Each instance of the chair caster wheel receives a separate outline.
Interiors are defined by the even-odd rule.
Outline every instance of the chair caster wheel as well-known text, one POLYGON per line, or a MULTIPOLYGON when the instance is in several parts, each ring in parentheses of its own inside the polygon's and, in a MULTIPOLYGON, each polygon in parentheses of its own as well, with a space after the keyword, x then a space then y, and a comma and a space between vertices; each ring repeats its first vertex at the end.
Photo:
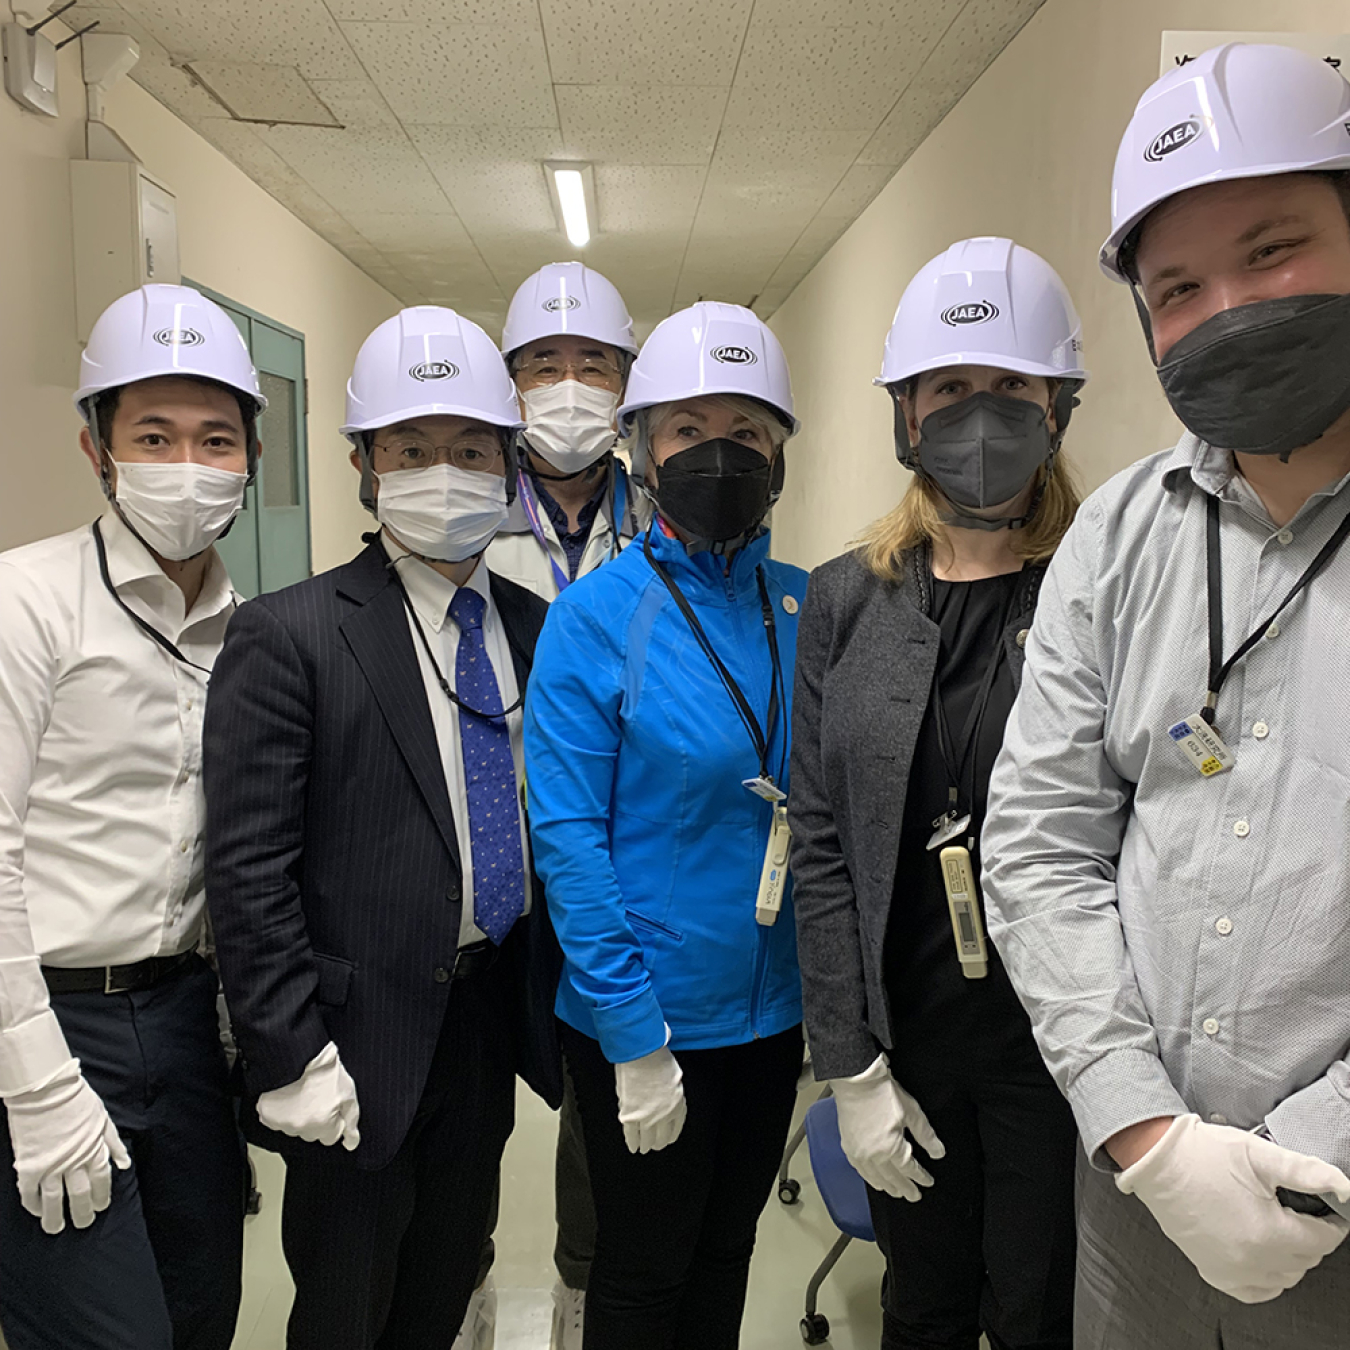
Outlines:
POLYGON ((777 1195, 781 1203, 785 1205, 793 1205, 799 1202, 801 1187, 799 1180, 788 1178, 779 1183, 777 1195))
POLYGON ((823 1314, 815 1313, 802 1318, 800 1325, 801 1333, 804 1343, 813 1346, 825 1343, 829 1339, 830 1326, 828 1320, 823 1314))

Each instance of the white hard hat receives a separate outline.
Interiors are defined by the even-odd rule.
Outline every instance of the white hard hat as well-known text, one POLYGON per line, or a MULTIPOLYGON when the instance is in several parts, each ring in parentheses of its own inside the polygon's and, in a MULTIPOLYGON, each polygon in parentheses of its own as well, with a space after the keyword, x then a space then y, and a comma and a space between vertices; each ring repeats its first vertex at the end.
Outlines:
POLYGON ((1006 238, 978 237, 957 242, 924 266, 906 287, 885 342, 881 372, 874 384, 893 386, 925 371, 956 365, 982 365, 1081 384, 1089 376, 1082 364, 1081 324, 1070 295, 1056 271, 1038 255, 1006 238))
POLYGON ((1112 231, 1100 252, 1101 267, 1113 279, 1126 280, 1119 257, 1122 244, 1154 207, 1174 195, 1201 184, 1287 173, 1350 169, 1350 83, 1326 62, 1298 50, 1275 45, 1230 43, 1210 50, 1159 79, 1141 98, 1119 146, 1112 186, 1112 231))
POLYGON ((341 431, 356 448, 362 464, 360 499, 367 509, 375 510, 368 439, 364 434, 418 416, 456 415, 475 419, 506 430, 507 498, 514 498, 516 478, 516 435, 525 425, 520 419, 516 392, 502 356, 485 331, 448 308, 433 306, 408 307, 378 326, 366 339, 357 354, 346 392, 346 419, 341 431))
POLYGON ((361 433, 414 417, 442 414, 470 417, 505 429, 522 429, 515 390, 500 353, 486 333, 476 324, 441 306, 410 307, 379 325, 366 339, 357 354, 346 392, 346 420, 340 431, 359 446, 361 433))
MULTIPOLYGON (((618 412, 618 424, 624 435, 631 432, 636 414, 650 407, 680 399, 719 394, 741 395, 765 404, 779 416, 792 436, 800 428, 795 416, 787 361, 779 340, 751 310, 734 304, 702 301, 663 320, 647 338, 630 373, 624 403, 618 412)), ((646 434, 639 433, 632 450, 634 472, 641 474, 646 464, 646 434)))
POLYGON ((636 356, 638 350, 631 318, 620 293, 604 276, 579 262, 550 263, 525 280, 512 297, 502 336, 502 352, 507 355, 540 338, 569 334, 604 343, 636 356))
POLYGON ((88 424, 95 395, 142 380, 175 375, 207 379, 230 387, 253 401, 256 416, 268 406, 242 336, 223 308, 193 289, 179 285, 149 284, 116 299, 96 321, 80 360, 80 385, 74 397, 75 406, 88 424))

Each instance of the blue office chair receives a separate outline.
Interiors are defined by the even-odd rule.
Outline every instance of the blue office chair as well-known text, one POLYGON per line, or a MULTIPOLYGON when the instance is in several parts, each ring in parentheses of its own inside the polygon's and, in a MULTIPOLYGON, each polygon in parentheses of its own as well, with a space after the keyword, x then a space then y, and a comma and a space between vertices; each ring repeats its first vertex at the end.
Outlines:
POLYGON ((780 1174, 779 1197, 786 1203, 795 1203, 801 1187, 788 1176, 788 1161, 804 1136, 809 1148, 812 1168, 821 1197, 840 1235, 813 1274, 806 1289, 804 1315, 799 1326, 806 1345, 820 1345, 829 1339, 829 1320, 815 1309, 819 1289, 852 1240, 876 1241, 865 1185, 844 1154, 840 1139, 837 1104, 832 1095, 823 1094, 807 1111, 801 1131, 789 1145, 780 1174))

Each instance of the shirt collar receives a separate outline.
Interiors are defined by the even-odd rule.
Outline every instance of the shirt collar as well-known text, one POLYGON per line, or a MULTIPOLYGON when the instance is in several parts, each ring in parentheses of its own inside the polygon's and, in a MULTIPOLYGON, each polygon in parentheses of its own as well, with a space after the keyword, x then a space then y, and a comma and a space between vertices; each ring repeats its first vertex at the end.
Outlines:
MULTIPOLYGON (((380 530, 380 541, 388 557, 398 562, 397 571, 418 618, 438 634, 447 620, 449 606, 460 588, 390 537, 386 530, 380 530)), ((482 596, 487 605, 491 607, 490 574, 486 561, 481 556, 465 586, 482 596)))
MULTIPOLYGON (((1268 514, 1258 495, 1239 471, 1232 452, 1215 447, 1187 431, 1162 466, 1163 486, 1173 492, 1187 475, 1202 490, 1223 500, 1237 501, 1264 516, 1268 514)), ((1350 474, 1317 491, 1309 499, 1309 503, 1338 495, 1350 482, 1350 474)))
POLYGON ((549 491, 546 481, 533 472, 527 469, 532 487, 537 499, 547 515, 560 540, 570 534, 583 535, 588 534, 600 509, 611 481, 609 472, 601 476, 592 495, 578 513, 578 528, 574 532, 569 530, 567 513, 549 491))
POLYGON ((175 615, 176 621, 196 623, 219 614, 237 602, 226 568, 217 552, 212 548, 202 586, 191 612, 184 617, 182 613, 183 597, 177 585, 167 575, 145 545, 130 530, 117 512, 109 507, 99 519, 100 532, 104 541, 110 580, 115 591, 136 593, 159 610, 166 610, 175 615))

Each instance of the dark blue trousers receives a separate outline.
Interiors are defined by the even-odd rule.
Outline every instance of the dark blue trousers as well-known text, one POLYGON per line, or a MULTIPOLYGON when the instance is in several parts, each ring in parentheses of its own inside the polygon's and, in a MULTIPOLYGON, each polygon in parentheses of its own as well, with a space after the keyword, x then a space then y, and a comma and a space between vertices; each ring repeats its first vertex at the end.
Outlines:
POLYGON ((90 1228, 48 1235, 19 1202, 7 1124, 0 1106, 0 1326, 11 1350, 229 1350, 240 1298, 244 1185, 243 1152, 232 1108, 216 1013, 216 978, 205 962, 193 959, 182 971, 150 989, 130 994, 55 994, 50 1002, 88 1082, 104 1102, 134 1161, 130 1171, 114 1171, 113 1201, 90 1228))

